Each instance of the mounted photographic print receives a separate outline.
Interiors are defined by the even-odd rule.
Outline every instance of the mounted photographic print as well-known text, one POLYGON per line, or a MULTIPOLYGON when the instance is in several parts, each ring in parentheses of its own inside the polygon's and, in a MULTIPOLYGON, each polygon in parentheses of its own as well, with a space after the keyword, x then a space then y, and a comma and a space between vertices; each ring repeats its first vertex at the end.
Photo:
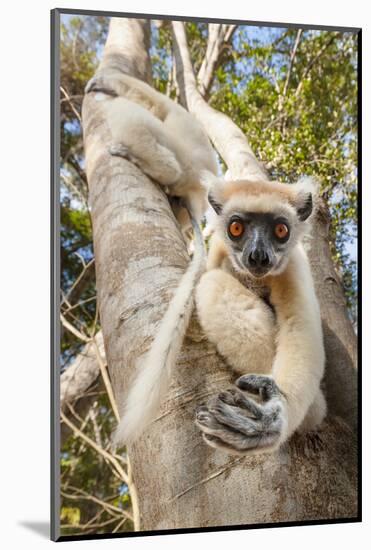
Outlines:
POLYGON ((52 187, 53 205, 52 510, 52 539, 62 540, 360 521, 358 414, 358 313, 359 187, 360 29, 224 20, 185 18, 58 9, 52 11, 52 187))

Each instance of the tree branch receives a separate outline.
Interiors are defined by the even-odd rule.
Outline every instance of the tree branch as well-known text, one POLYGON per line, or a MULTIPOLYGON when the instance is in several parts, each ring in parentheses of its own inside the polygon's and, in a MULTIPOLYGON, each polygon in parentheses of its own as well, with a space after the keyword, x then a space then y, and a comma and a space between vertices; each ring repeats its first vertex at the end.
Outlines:
POLYGON ((94 258, 84 265, 82 270, 72 285, 63 299, 61 305, 63 305, 63 303, 68 301, 70 304, 74 304, 74 303, 82 293, 90 282, 92 282, 94 274, 95 265, 94 264, 94 258))
POLYGON ((61 86, 60 85, 60 90, 63 94, 71 109, 77 118, 80 124, 81 124, 81 116, 74 105, 70 96, 66 90, 61 86))
POLYGON ((215 72, 221 60, 221 55, 231 41, 233 34, 237 27, 237 25, 208 24, 209 32, 206 53, 198 73, 197 78, 200 93, 204 98, 208 97, 215 74, 215 72))
POLYGON ((129 486, 129 478, 127 474, 122 467, 118 460, 110 453, 101 447, 83 432, 65 415, 62 410, 61 415, 62 421, 71 429, 76 436, 80 438, 84 441, 91 447, 100 455, 113 465, 123 482, 129 486))
POLYGON ((227 165, 233 179, 246 178, 261 180, 267 178, 265 171, 256 158, 247 141, 242 131, 232 122, 230 118, 210 107, 203 98, 198 89, 190 58, 183 22, 173 22, 174 48, 176 63, 177 78, 181 96, 189 111, 194 114, 204 127, 217 150, 227 165))
POLYGON ((97 362, 96 345, 98 346, 100 356, 104 358, 104 345, 102 332, 98 332, 95 336, 95 341, 89 341, 70 366, 68 366, 61 376, 60 393, 60 401, 62 410, 65 410, 67 403, 74 403, 79 399, 85 395, 87 391, 98 378, 100 371, 98 360, 97 362))

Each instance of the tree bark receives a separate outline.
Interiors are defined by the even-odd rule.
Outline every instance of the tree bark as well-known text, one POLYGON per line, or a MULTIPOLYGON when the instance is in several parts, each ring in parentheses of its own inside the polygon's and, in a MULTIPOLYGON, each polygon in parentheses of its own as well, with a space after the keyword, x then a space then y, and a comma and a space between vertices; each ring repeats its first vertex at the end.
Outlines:
POLYGON ((347 310, 343 287, 336 272, 331 255, 329 231, 330 220, 328 209, 323 203, 317 213, 315 230, 309 242, 308 251, 317 294, 320 304, 326 351, 326 367, 324 385, 330 413, 339 416, 346 421, 355 433, 357 432, 358 413, 357 402, 357 339, 350 319, 347 310))
MULTIPOLYGON (((80 399, 84 397, 87 391, 94 383, 97 379, 100 373, 100 368, 97 358, 97 354, 94 342, 92 341, 85 345, 84 349, 76 357, 70 366, 65 370, 61 376, 60 393, 60 401, 61 409, 65 411, 67 404, 73 404, 80 399)), ((95 337, 97 346, 102 357, 104 357, 104 348, 102 332, 100 330, 95 337)))
MULTIPOLYGON (((316 436, 296 436, 275 455, 233 458, 206 445, 194 423, 195 408, 214 394, 230 386, 234 377, 214 348, 202 335, 197 319, 193 317, 172 380, 170 390, 157 418, 135 444, 128 449, 133 469, 133 479, 138 493, 142 530, 186 528, 349 517, 356 517, 356 449, 353 443, 351 429, 339 419, 331 419, 316 436)), ((189 262, 185 244, 163 191, 132 164, 108 154, 109 134, 96 94, 89 94, 84 100, 82 113, 96 264, 99 311, 109 369, 116 398, 121 409, 134 371, 136 359, 149 348, 172 294, 189 262)), ((218 120, 215 111, 202 107, 199 98, 188 96, 187 105, 201 120, 228 165, 236 174, 244 166, 251 166, 257 177, 266 177, 241 133, 227 117, 218 120), (238 142, 237 152, 228 146, 228 140, 233 134, 238 142)), ((146 79, 150 71, 146 35, 149 26, 145 21, 112 19, 105 52, 99 71, 112 59, 126 72, 136 75, 137 58, 142 61, 141 77, 146 79)))

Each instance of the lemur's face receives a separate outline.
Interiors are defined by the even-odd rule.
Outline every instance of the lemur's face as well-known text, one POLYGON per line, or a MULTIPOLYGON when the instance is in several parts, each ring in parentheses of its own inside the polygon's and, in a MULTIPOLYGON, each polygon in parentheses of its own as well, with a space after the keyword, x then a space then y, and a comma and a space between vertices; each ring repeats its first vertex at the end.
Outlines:
POLYGON ((237 209, 223 214, 224 237, 230 251, 230 259, 238 271, 247 271, 255 278, 260 278, 270 274, 278 273, 285 267, 288 260, 290 250, 296 241, 296 225, 289 214, 284 215, 281 212, 277 215, 273 213, 250 212, 237 209))
POLYGON ((312 213, 312 194, 294 186, 269 182, 250 183, 242 181, 227 184, 217 189, 213 189, 209 194, 209 201, 218 215, 217 231, 224 241, 230 253, 229 257, 236 270, 246 273, 255 278, 262 278, 268 275, 276 275, 282 272, 287 265, 291 252, 303 235, 308 226, 305 222, 312 213))

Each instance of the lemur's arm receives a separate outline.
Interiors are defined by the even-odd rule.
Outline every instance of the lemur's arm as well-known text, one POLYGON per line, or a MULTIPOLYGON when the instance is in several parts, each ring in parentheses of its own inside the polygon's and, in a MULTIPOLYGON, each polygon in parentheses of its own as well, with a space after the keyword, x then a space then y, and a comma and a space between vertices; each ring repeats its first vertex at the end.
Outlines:
POLYGON ((270 299, 276 311, 279 330, 278 329, 277 351, 273 366, 273 378, 286 398, 288 419, 287 432, 287 438, 300 426, 320 390, 320 384, 324 371, 325 357, 320 312, 316 296, 308 259, 301 245, 298 245, 290 260, 287 270, 280 276, 272 278, 270 299))
POLYGON ((265 302, 243 285, 231 274, 218 268, 210 270, 203 274, 196 289, 196 300, 198 317, 201 325, 209 341, 215 345, 219 352, 237 374, 256 373, 270 373, 275 353, 275 323, 273 311, 265 302))

